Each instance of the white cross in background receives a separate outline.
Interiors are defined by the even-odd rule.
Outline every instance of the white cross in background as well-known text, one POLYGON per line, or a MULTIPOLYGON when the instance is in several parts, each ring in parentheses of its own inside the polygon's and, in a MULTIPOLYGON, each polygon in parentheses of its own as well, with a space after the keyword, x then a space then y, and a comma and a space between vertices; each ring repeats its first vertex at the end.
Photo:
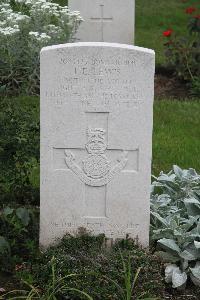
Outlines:
POLYGON ((104 5, 100 5, 100 12, 101 16, 99 17, 91 17, 90 19, 91 21, 100 22, 101 24, 101 42, 104 42, 104 24, 105 22, 109 22, 113 21, 113 17, 104 17, 104 5))

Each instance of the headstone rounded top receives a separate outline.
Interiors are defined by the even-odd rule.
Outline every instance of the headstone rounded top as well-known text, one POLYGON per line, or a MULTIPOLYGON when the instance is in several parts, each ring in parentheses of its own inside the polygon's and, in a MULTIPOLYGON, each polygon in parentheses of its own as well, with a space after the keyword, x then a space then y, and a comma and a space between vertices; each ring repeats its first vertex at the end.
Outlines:
POLYGON ((75 43, 71 43, 61 44, 50 46, 44 47, 41 49, 41 53, 45 51, 54 50, 63 48, 80 47, 96 47, 119 48, 123 49, 134 50, 139 52, 143 52, 155 55, 155 51, 151 49, 125 44, 116 43, 98 42, 77 42, 75 43))

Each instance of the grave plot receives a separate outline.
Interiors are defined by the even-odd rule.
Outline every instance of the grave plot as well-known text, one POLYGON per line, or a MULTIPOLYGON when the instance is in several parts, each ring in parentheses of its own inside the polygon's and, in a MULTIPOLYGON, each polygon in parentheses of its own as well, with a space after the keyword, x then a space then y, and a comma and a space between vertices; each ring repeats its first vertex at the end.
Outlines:
POLYGON ((40 241, 42 245, 47 246, 57 238, 62 237, 66 232, 74 234, 83 227, 93 234, 103 233, 110 239, 125 238, 127 234, 131 237, 138 238, 143 245, 148 245, 149 233, 149 208, 151 164, 152 122, 154 65, 154 51, 127 45, 103 43, 76 43, 44 48, 41 53, 41 222, 41 230, 40 241))

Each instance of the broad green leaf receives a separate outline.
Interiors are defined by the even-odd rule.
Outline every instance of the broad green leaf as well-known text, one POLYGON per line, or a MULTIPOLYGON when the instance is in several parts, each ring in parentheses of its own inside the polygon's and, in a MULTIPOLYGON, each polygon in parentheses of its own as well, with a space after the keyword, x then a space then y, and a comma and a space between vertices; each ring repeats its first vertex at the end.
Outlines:
POLYGON ((152 211, 151 210, 151 215, 155 217, 162 225, 163 223, 163 225, 168 227, 169 226, 168 222, 157 213, 152 211))
POLYGON ((167 206, 171 201, 171 199, 169 195, 167 194, 162 194, 158 196, 156 200, 157 200, 157 205, 158 203, 159 207, 167 206))
POLYGON ((188 174, 194 176, 194 177, 198 177, 198 175, 196 171, 194 170, 196 169, 190 168, 189 167, 188 174))
POLYGON ((184 255, 184 254, 189 255, 190 255, 192 259, 192 255, 196 260, 200 258, 200 250, 195 247, 194 244, 195 243, 191 243, 186 247, 185 248, 185 249, 182 253, 184 252, 183 257, 184 255))
POLYGON ((200 287, 200 280, 197 278, 191 273, 190 275, 191 281, 192 279, 193 284, 200 287))
POLYGON ((188 199, 184 199, 184 203, 191 204, 200 204, 200 202, 195 198, 186 198, 188 199))
POLYGON ((1 92, 5 90, 6 90, 7 85, 6 87, 6 85, 2 85, 1 87, 0 85, 0 90, 1 92))
POLYGON ((165 279, 166 283, 171 283, 172 281, 172 277, 174 270, 175 270, 179 269, 176 264, 170 264, 166 266, 165 271, 165 279))
POLYGON ((174 263, 179 261, 180 259, 180 257, 179 256, 173 255, 170 253, 162 251, 158 251, 154 253, 156 255, 161 258, 164 262, 169 262, 167 263, 171 262, 174 263))
POLYGON ((3 214, 6 216, 11 215, 13 213, 14 209, 11 209, 11 208, 7 206, 7 208, 6 206, 3 210, 3 214))
POLYGON ((186 271, 189 265, 188 260, 186 260, 184 259, 181 263, 181 269, 184 271, 186 271))
POLYGON ((189 261, 196 260, 196 256, 193 255, 193 254, 186 250, 185 250, 179 254, 181 258, 182 258, 189 261))
POLYGON ((196 198, 200 201, 200 189, 193 192, 193 193, 196 198))
POLYGON ((27 226, 29 224, 30 220, 30 216, 29 211, 25 208, 21 207, 16 210, 16 214, 23 224, 25 226, 27 226))
POLYGON ((9 253, 10 253, 10 246, 6 239, 2 236, 0 236, 0 254, 9 253))
POLYGON ((164 237, 168 239, 173 239, 173 231, 169 228, 162 228, 164 229, 160 229, 154 230, 153 228, 153 234, 152 239, 157 240, 164 238, 164 237))
POLYGON ((198 222, 197 227, 197 231, 200 235, 200 222, 198 222))
POLYGON ((188 215, 191 216, 199 216, 200 214, 200 204, 198 200, 194 198, 190 199, 185 199, 184 202, 185 206, 187 210, 188 215))
POLYGON ((163 239, 158 240, 158 244, 163 248, 169 251, 174 251, 172 252, 180 253, 181 250, 174 240, 170 239, 163 238, 163 239))
POLYGON ((199 281, 200 279, 200 266, 196 267, 196 265, 194 268, 190 268, 191 272, 195 278, 196 277, 199 281))
POLYGON ((191 220, 187 220, 185 221, 186 223, 182 225, 181 226, 181 227, 185 232, 189 230, 191 228, 195 221, 194 221, 190 219, 191 220))
POLYGON ((172 278, 172 280, 173 286, 171 287, 175 288, 184 289, 187 281, 187 274, 184 272, 180 272, 182 271, 178 268, 173 271, 172 278))
POLYGON ((196 241, 194 241, 194 244, 197 249, 200 249, 200 242, 196 241))
POLYGON ((170 226, 174 231, 178 226, 178 225, 176 221, 172 219, 170 222, 170 226))
POLYGON ((176 237, 180 237, 180 239, 183 235, 184 234, 180 231, 174 230, 174 236, 176 237))
POLYGON ((190 276, 190 277, 192 281, 196 286, 200 286, 200 262, 198 261, 195 266, 194 268, 190 268, 191 273, 190 276))
POLYGON ((158 177, 158 181, 170 182, 174 183, 174 180, 175 176, 169 176, 165 174, 162 174, 162 175, 158 177))
POLYGON ((200 235, 198 234, 190 234, 190 232, 187 232, 187 238, 191 238, 192 240, 190 241, 194 241, 196 238, 200 238, 200 235))
POLYGON ((174 165, 173 168, 175 174, 180 180, 182 177, 183 172, 181 168, 176 165, 174 165))

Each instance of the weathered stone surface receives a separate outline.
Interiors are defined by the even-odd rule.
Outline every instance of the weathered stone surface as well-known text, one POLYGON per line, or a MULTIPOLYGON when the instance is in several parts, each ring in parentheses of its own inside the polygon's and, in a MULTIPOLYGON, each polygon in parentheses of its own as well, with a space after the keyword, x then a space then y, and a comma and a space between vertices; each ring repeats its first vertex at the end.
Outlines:
POLYGON ((148 245, 149 233, 149 208, 151 161, 154 64, 154 52, 147 49, 120 44, 98 43, 74 43, 43 48, 41 52, 41 221, 40 242, 42 246, 47 246, 66 233, 75 234, 81 226, 94 234, 104 233, 109 238, 122 238, 128 235, 134 238, 138 237, 140 242, 144 245, 148 245))
POLYGON ((81 16, 84 18, 84 22, 80 26, 76 35, 77 39, 82 42, 111 42, 129 44, 133 44, 134 42, 135 11, 135 0, 69 0, 69 8, 72 10, 77 10, 81 12, 81 16))

